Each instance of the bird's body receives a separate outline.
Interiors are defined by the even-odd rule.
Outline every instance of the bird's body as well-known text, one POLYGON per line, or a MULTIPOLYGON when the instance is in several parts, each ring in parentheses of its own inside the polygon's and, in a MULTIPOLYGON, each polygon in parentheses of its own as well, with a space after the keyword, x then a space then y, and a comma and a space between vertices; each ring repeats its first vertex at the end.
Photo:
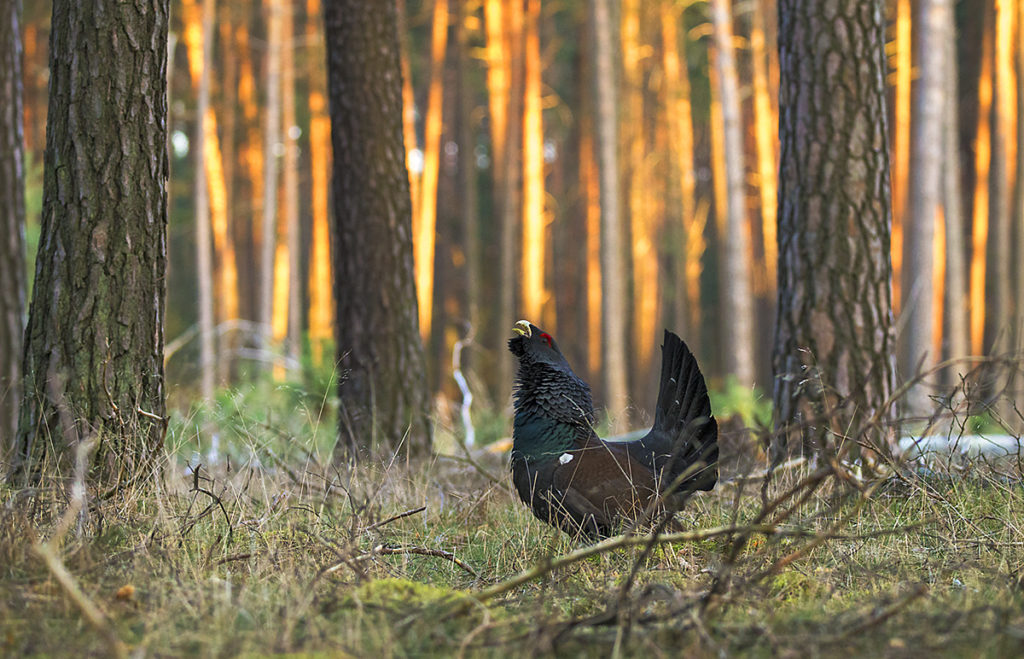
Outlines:
POLYGON ((627 442, 602 441, 593 430, 595 419, 589 386, 577 377, 548 334, 525 321, 518 322, 508 346, 519 361, 515 387, 512 468, 513 483, 521 499, 530 506, 537 517, 570 533, 598 537, 610 535, 621 522, 639 519, 655 505, 676 511, 695 490, 710 490, 717 480, 717 425, 711 413, 705 382, 690 351, 676 335, 666 330, 659 393, 653 428, 643 438, 627 442))

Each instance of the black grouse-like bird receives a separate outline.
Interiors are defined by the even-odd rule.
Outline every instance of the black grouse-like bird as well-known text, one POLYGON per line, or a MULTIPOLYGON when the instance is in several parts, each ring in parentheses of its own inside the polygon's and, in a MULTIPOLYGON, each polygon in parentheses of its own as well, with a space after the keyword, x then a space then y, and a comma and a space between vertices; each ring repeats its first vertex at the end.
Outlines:
POLYGON ((623 442, 601 440, 594 431, 595 416, 589 386, 576 376, 552 337, 527 321, 517 322, 508 346, 519 361, 514 394, 515 411, 511 465, 513 482, 521 499, 530 506, 536 517, 571 534, 582 533, 592 538, 612 535, 622 523, 640 519, 652 504, 676 511, 693 491, 713 489, 718 477, 717 423, 711 413, 706 384, 692 353, 677 335, 665 330, 659 392, 653 428, 639 440, 623 442))

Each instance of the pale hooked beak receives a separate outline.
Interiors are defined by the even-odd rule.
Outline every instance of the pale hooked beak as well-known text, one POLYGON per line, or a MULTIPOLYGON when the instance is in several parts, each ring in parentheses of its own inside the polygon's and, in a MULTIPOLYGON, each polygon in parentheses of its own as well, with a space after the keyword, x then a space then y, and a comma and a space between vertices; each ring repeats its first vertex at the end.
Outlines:
POLYGON ((527 338, 531 338, 531 326, 529 322, 525 320, 521 320, 517 322, 513 328, 513 332, 518 335, 523 336, 527 338))

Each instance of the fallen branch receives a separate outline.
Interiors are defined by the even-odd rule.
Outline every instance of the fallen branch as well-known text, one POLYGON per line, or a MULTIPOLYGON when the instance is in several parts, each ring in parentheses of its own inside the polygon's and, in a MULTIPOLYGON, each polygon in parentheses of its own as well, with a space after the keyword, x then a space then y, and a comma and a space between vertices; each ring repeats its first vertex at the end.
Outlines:
MULTIPOLYGON (((412 554, 442 558, 451 562, 476 578, 480 578, 478 573, 470 566, 450 552, 442 550, 415 546, 404 547, 383 544, 375 546, 371 551, 354 558, 355 562, 363 561, 379 555, 403 555, 412 554)), ((350 561, 343 562, 327 568, 322 572, 327 573, 335 571, 343 565, 348 565, 350 561)))
POLYGON ((750 534, 755 533, 770 535, 779 533, 779 526, 772 524, 749 526, 725 526, 659 535, 653 538, 649 535, 620 535, 609 538, 596 544, 581 548, 564 555, 548 559, 511 578, 471 595, 475 601, 484 602, 562 567, 576 563, 592 556, 612 551, 620 548, 644 545, 657 545, 675 542, 690 542, 740 533, 750 534))

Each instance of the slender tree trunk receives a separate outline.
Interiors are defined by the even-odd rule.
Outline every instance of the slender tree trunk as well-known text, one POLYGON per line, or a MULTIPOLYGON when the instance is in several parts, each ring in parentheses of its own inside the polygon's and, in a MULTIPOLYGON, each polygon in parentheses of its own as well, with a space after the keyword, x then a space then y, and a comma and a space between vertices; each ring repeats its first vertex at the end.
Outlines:
POLYGON ((606 406, 612 418, 616 419, 624 417, 627 405, 625 343, 625 271, 621 227, 617 155, 617 93, 614 57, 615 52, 610 0, 595 0, 593 4, 596 112, 598 174, 600 181, 601 223, 602 307, 604 384, 606 395, 606 406))
POLYGON ((396 8, 392 2, 366 3, 361 0, 329 0, 325 5, 328 83, 334 157, 333 196, 337 245, 334 261, 338 356, 345 374, 339 385, 340 409, 340 435, 336 457, 353 456, 368 448, 380 446, 419 455, 429 451, 430 431, 423 347, 420 338, 414 275, 410 196, 402 134, 402 98, 396 8))
MULTIPOLYGON (((945 11, 942 15, 945 22, 943 29, 944 42, 942 46, 945 88, 944 92, 943 159, 942 184, 946 242, 946 298, 945 302, 947 329, 947 357, 954 359, 966 358, 970 351, 970 341, 967 310, 967 273, 966 252, 962 243, 964 235, 963 202, 960 161, 959 132, 959 76, 956 52, 957 37, 953 11, 945 11)), ((955 386, 959 381, 958 375, 964 367, 959 365, 947 370, 944 381, 947 386, 955 386)))
POLYGON ((163 331, 165 288, 167 199, 166 69, 169 2, 122 3, 109 0, 56 0, 53 5, 41 238, 26 337, 25 388, 17 441, 16 470, 30 481, 46 472, 49 465, 66 466, 79 440, 94 434, 102 440, 92 456, 98 483, 111 489, 143 476, 162 446, 164 436, 163 331))
MULTIPOLYGON (((933 256, 937 213, 941 203, 940 186, 942 173, 945 64, 942 55, 945 38, 946 13, 951 11, 948 0, 921 0, 919 7, 919 81, 912 114, 913 135, 911 157, 913 176, 909 182, 909 221, 905 226, 906 239, 902 313, 908 317, 905 327, 904 378, 911 378, 930 369, 938 361, 931 342, 934 332, 933 293, 933 256)), ((928 390, 923 382, 910 391, 906 405, 912 415, 927 416, 931 406, 928 390)))
POLYGON ((200 394, 206 400, 212 399, 215 385, 216 361, 214 326, 214 284, 210 222, 210 209, 206 162, 206 123, 210 109, 210 77, 213 35, 211 31, 213 23, 214 0, 202 0, 195 17, 200 26, 198 43, 190 63, 199 76, 194 80, 198 93, 194 151, 195 188, 194 207, 194 217, 196 237, 198 302, 200 357, 200 394), (198 67, 191 61, 198 58, 198 67))
POLYGON ((698 212, 694 158, 694 134, 690 83, 686 56, 687 38, 679 43, 677 23, 681 18, 675 14, 675 2, 665 2, 662 6, 662 33, 666 82, 667 108, 670 124, 671 153, 678 160, 683 246, 682 258, 676 278, 677 325, 686 331, 688 345, 695 350, 700 343, 701 310, 700 279, 703 267, 703 257, 706 246, 704 232, 707 216, 706 209, 698 212))
POLYGON ((431 45, 431 63, 425 126, 423 174, 420 189, 418 226, 414 230, 416 281, 419 310, 419 326, 423 337, 427 339, 431 333, 432 321, 435 250, 437 227, 437 203, 443 117, 444 65, 446 57, 449 20, 449 0, 434 0, 431 45))
POLYGON ((324 59, 321 7, 319 0, 309 0, 307 4, 307 40, 314 52, 309 58, 307 74, 311 87, 309 103, 310 117, 309 141, 310 147, 312 229, 309 286, 309 328, 314 364, 322 363, 324 342, 333 337, 333 306, 331 298, 331 251, 329 221, 329 195, 328 191, 330 168, 330 119, 327 112, 321 66, 324 59))
MULTIPOLYGON (((472 52, 471 37, 467 23, 473 16, 473 3, 469 0, 460 0, 457 36, 458 41, 459 105, 459 180, 461 191, 462 238, 465 255, 465 317, 473 331, 478 330, 480 302, 480 250, 478 234, 479 230, 475 128, 473 115, 475 107, 474 94, 470 72, 474 60, 472 52)), ((464 371, 469 363, 468 353, 463 353, 462 362, 464 371)))
MULTIPOLYGON (((1013 319, 1012 301, 1013 297, 1011 276, 1012 254, 1011 205, 1015 158, 1016 89, 1013 57, 1015 0, 996 0, 994 80, 994 124, 992 134, 990 237, 988 255, 993 266, 986 284, 991 304, 987 319, 992 353, 998 355, 1008 354, 1013 348, 1012 327, 1013 319)), ((1014 414, 1013 402, 1005 391, 1009 385, 1011 374, 1008 367, 1001 367, 996 378, 996 392, 1002 415, 1008 419, 1014 414)))
POLYGON ((720 83, 722 111, 726 184, 726 214, 725 233, 719 238, 723 249, 721 269, 721 287, 723 299, 722 336, 726 373, 733 375, 742 386, 751 386, 754 382, 753 298, 751 294, 748 257, 749 247, 746 213, 743 142, 738 83, 732 42, 733 34, 729 0, 712 0, 710 7, 715 46, 714 63, 720 83))
POLYGON ((261 326, 264 348, 273 330, 275 269, 277 233, 278 149, 281 142, 281 78, 282 12, 286 10, 281 0, 268 0, 266 6, 267 35, 266 58, 267 63, 266 94, 263 139, 264 164, 263 177, 263 202, 260 238, 260 253, 259 322, 261 326))
POLYGON ((507 52, 508 72, 508 97, 506 133, 504 139, 504 162, 501 167, 502 179, 499 197, 501 201, 499 227, 499 300, 497 328, 502 357, 499 361, 499 400, 506 401, 510 398, 512 380, 512 356, 505 348, 505 343, 515 321, 516 302, 519 285, 516 269, 520 254, 518 235, 521 199, 520 186, 522 177, 520 150, 507 147, 521 143, 523 86, 523 7, 521 3, 514 2, 506 4, 504 13, 504 41, 507 52))
POLYGON ((550 294, 546 287, 545 266, 545 255, 546 247, 544 201, 544 155, 541 86, 541 50, 539 33, 540 11, 540 0, 528 0, 524 24, 525 29, 523 124, 523 163, 522 268, 522 309, 526 318, 545 327, 551 332, 557 331, 549 318, 545 318, 542 311, 554 309, 547 303, 550 294))
POLYGON ((23 352, 23 330, 26 288, 24 170, 22 120, 22 86, 20 18, 20 0, 0 0, 0 462, 4 462, 13 448, 21 396, 21 359, 23 352))
MULTIPOLYGON (((1024 267, 1021 267, 1019 261, 1024 258, 1024 126, 1021 121, 1024 116, 1024 46, 1018 38, 1016 53, 1017 75, 1016 88, 1018 115, 1017 119, 1016 182, 1013 211, 1015 232, 1015 249, 1017 261, 1015 284, 1015 304, 1016 308, 1015 327, 1015 347, 1018 357, 1024 354, 1024 267)), ((1024 34, 1024 2, 1018 2, 1017 23, 1019 34, 1024 34)), ((1017 373, 1017 383, 1019 387, 1021 374, 1017 373)))
POLYGON ((282 46, 282 115, 285 150, 283 166, 283 201, 288 277, 286 313, 287 315, 285 353, 293 362, 298 360, 303 331, 302 314, 303 290, 301 272, 302 255, 299 210, 299 149, 296 113, 295 53, 296 45, 294 17, 297 5, 290 2, 282 13, 284 38, 282 46))
POLYGON ((882 448, 892 448, 894 437, 888 424, 894 420, 894 409, 887 405, 896 387, 891 301, 889 154, 885 106, 884 1, 841 0, 834 5, 809 7, 801 0, 779 1, 780 100, 780 180, 778 312, 773 363, 775 420, 781 437, 773 448, 773 462, 781 458, 788 439, 799 440, 805 451, 846 450, 848 434, 882 448))
POLYGON ((993 93, 992 13, 988 8, 984 9, 981 61, 978 85, 977 131, 975 141, 975 187, 973 195, 970 278, 969 283, 971 351, 977 355, 983 354, 986 320, 986 298, 985 291, 987 259, 986 248, 988 243, 990 200, 989 189, 992 152, 991 117, 993 93))
POLYGON ((907 213, 908 185, 910 166, 911 132, 911 93, 913 68, 912 45, 912 0, 896 0, 895 41, 895 83, 893 145, 892 180, 893 209, 891 250, 894 275, 893 284, 893 303, 896 311, 901 311, 900 303, 906 297, 902 294, 905 220, 907 213))
POLYGON ((764 282, 764 288, 760 288, 760 292, 773 292, 777 266, 777 159, 776 154, 777 118, 772 106, 769 88, 769 68, 766 44, 766 20, 762 0, 752 2, 750 44, 752 83, 754 99, 754 124, 760 207, 761 213, 765 272, 757 278, 764 282))

